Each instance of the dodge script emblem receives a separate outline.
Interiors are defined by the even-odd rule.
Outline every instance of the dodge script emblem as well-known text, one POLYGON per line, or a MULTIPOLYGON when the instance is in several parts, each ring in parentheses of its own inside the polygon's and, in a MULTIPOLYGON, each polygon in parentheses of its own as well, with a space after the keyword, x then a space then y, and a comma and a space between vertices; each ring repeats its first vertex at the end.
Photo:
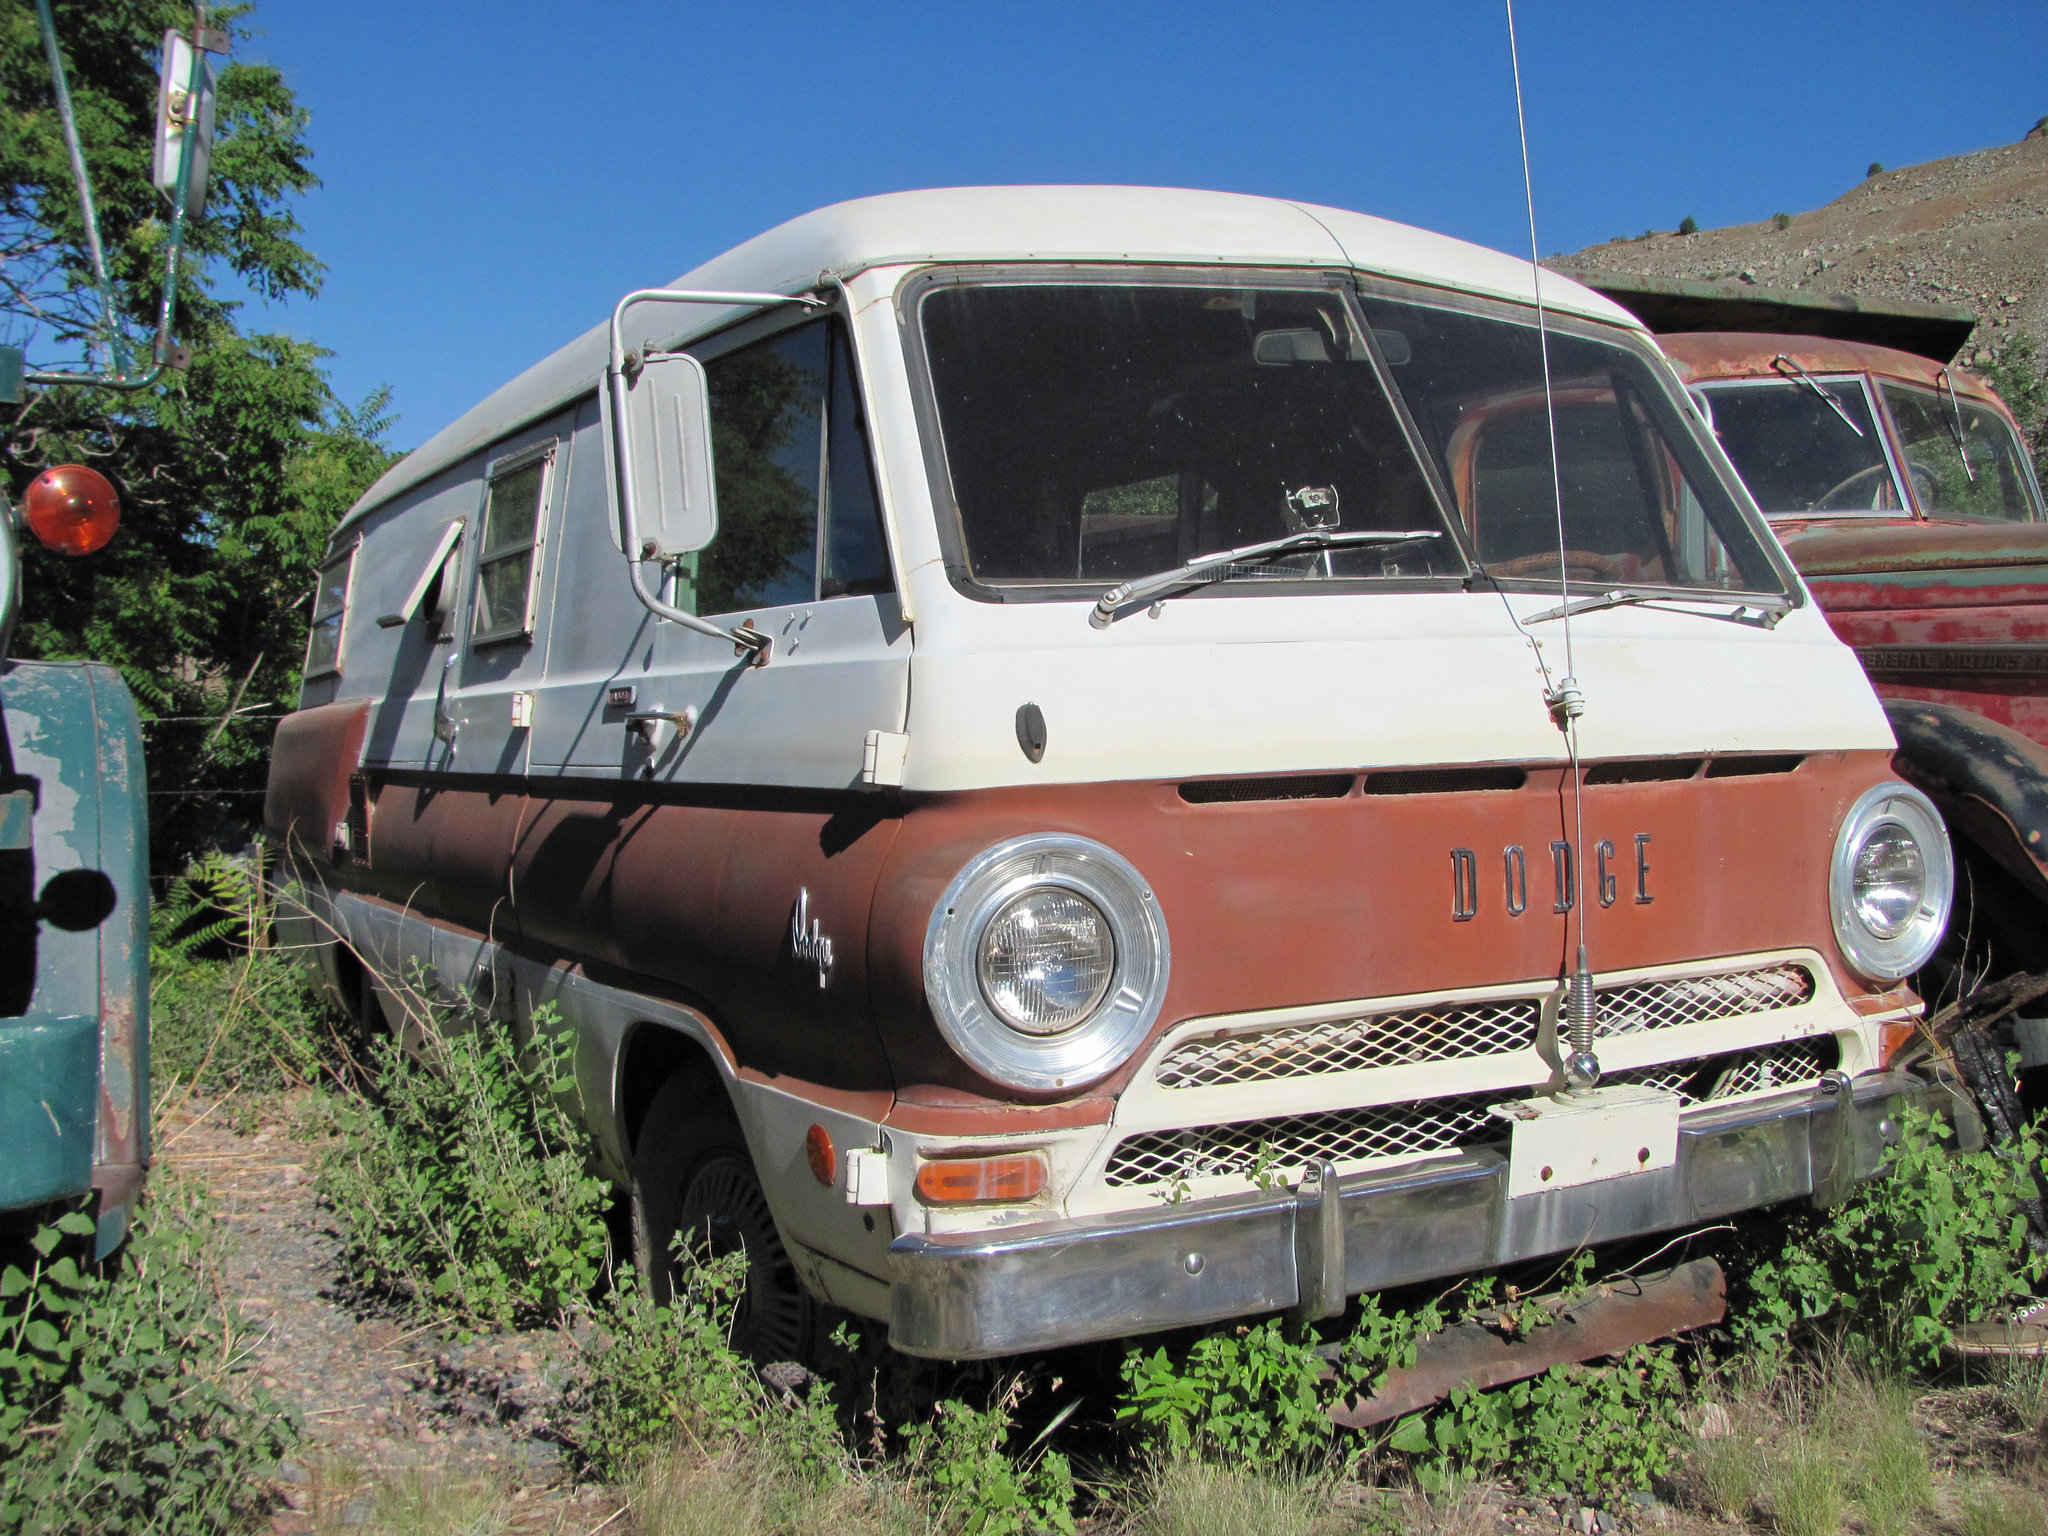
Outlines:
MULTIPOLYGON (((1451 852, 1453 921, 1466 922, 1477 916, 1482 904, 1478 859, 1472 849, 1455 847, 1451 852)), ((1528 857, 1522 845, 1510 845, 1502 850, 1503 905, 1510 918, 1519 918, 1529 907, 1528 857)), ((1577 885, 1575 851, 1569 841, 1560 840, 1549 843, 1553 890, 1552 914, 1567 914, 1575 904, 1577 885)), ((1595 844, 1595 894, 1601 907, 1612 907, 1619 898, 1624 870, 1614 842, 1603 839, 1595 844)), ((1648 905, 1654 900, 1649 888, 1651 834, 1637 832, 1633 837, 1633 904, 1648 905)))
POLYGON ((790 938, 792 953, 795 959, 816 964, 819 988, 826 987, 833 960, 833 941, 822 933, 820 921, 810 918, 808 890, 801 887, 793 911, 790 938))

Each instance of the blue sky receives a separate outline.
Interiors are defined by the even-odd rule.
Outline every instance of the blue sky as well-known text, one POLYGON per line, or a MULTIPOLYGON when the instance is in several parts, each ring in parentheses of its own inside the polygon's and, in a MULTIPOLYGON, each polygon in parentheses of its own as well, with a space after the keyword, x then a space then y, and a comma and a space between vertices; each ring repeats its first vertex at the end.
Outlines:
MULTIPOLYGON (((1512 251, 1527 250, 1505 25, 1499 0, 1210 3, 808 4, 586 0, 586 4, 262 0, 238 56, 278 64, 307 109, 321 187, 298 207, 308 243, 330 269, 320 298, 245 313, 249 328, 284 330, 327 346, 335 390, 350 402, 387 383, 399 418, 390 441, 410 448, 531 362, 602 318, 622 290, 665 280, 786 217, 845 198, 912 187, 1008 182, 1155 183, 1280 195, 1368 211, 1512 251)), ((2048 7, 2039 0, 1726 0, 1716 4, 1523 1, 1517 11, 1543 254, 1694 217, 1707 227, 1817 206, 1850 187, 1873 159, 1894 167, 2014 141, 2048 110, 2048 7)))

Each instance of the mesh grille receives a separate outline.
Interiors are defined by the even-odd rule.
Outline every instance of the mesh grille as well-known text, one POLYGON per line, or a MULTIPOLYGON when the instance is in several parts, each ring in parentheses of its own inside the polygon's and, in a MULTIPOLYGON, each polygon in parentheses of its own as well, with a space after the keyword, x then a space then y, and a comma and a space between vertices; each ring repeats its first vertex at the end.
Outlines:
POLYGON ((1515 999, 1502 1002, 1420 1009, 1311 1024, 1230 1037, 1192 1039, 1175 1047, 1156 1070, 1156 1081, 1164 1087, 1179 1088, 1251 1082, 1512 1052, 1534 1046, 1541 1009, 1537 999, 1515 999))
POLYGON ((1262 1162, 1272 1168, 1296 1168, 1327 1160, 1338 1165, 1500 1141, 1508 1135, 1507 1123, 1487 1113, 1488 1096, 1465 1096, 1411 1103, 1148 1133, 1127 1139, 1116 1148, 1105 1171, 1105 1184, 1118 1187, 1224 1174, 1251 1177, 1262 1162))
POLYGON ((1839 1063, 1839 1045, 1830 1035, 1760 1049, 1622 1071, 1603 1076, 1602 1083, 1646 1086, 1677 1093, 1683 1106, 1728 1099, 1747 1094, 1810 1086, 1839 1063))
POLYGON ((1788 964, 1729 974, 1642 982, 1598 990, 1601 1037, 1636 1033, 1800 1006, 1811 1001, 1816 990, 1812 974, 1803 966, 1788 964))

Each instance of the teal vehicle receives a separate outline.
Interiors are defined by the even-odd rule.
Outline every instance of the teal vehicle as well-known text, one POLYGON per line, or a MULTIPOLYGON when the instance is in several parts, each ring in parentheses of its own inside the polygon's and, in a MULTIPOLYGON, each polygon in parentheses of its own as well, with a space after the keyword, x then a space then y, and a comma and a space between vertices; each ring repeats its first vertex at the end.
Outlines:
MULTIPOLYGON (((0 1239, 34 1229, 59 1210, 84 1208, 96 1221, 95 1258, 112 1253, 127 1231, 150 1159, 147 790, 136 705, 118 671, 93 661, 0 660, 0 1239)), ((226 37, 197 10, 190 31, 165 33, 157 118, 155 181, 171 207, 154 344, 133 347, 124 334, 105 263, 49 2, 37 0, 37 12, 102 307, 102 323, 91 343, 111 360, 110 368, 61 371, 27 368, 21 350, 0 346, 0 402, 19 403, 23 383, 135 391, 153 387, 184 359, 171 337, 187 214, 203 205, 215 105, 211 54, 225 51, 226 37)), ((119 523, 119 497, 106 477, 89 467, 59 464, 35 476, 16 510, 0 493, 0 659, 8 654, 24 582, 19 533, 24 527, 61 556, 88 556, 107 544, 119 523)))
MULTIPOLYGON (((147 802, 137 709, 118 673, 99 663, 7 661, 0 671, 0 1225, 35 1224, 54 1206, 96 1196, 97 1257, 112 1251, 125 1233, 149 1158, 147 802)), ((19 596, 21 565, 9 508, 0 512, 0 581, 6 585, 0 630, 10 631, 19 596)))

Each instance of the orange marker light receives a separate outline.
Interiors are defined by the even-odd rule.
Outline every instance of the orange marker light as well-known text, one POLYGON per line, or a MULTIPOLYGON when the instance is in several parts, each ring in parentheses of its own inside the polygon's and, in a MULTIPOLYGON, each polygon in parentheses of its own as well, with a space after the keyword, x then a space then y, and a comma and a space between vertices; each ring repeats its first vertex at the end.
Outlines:
POLYGON ((829 1133, 823 1125, 814 1123, 809 1128, 805 1138, 805 1152, 811 1170, 820 1184, 830 1187, 836 1182, 838 1157, 836 1149, 829 1133))
POLYGON ((916 1190, 921 1200, 928 1204, 951 1204, 1017 1202, 1032 1199, 1044 1189, 1047 1178, 1045 1161, 1035 1153, 975 1159, 940 1159, 923 1164, 916 1175, 916 1190))
POLYGON ((1894 1057, 1913 1041, 1918 1031, 1918 1024, 1913 1021, 1886 1023, 1880 1026, 1881 1047, 1880 1058, 1882 1065, 1889 1068, 1894 1057))
POLYGON ((47 469, 30 484, 24 498, 24 512, 29 528, 45 546, 68 555, 87 555, 101 549, 112 539, 120 521, 120 504, 114 487, 103 474, 87 466, 68 464, 47 469))

